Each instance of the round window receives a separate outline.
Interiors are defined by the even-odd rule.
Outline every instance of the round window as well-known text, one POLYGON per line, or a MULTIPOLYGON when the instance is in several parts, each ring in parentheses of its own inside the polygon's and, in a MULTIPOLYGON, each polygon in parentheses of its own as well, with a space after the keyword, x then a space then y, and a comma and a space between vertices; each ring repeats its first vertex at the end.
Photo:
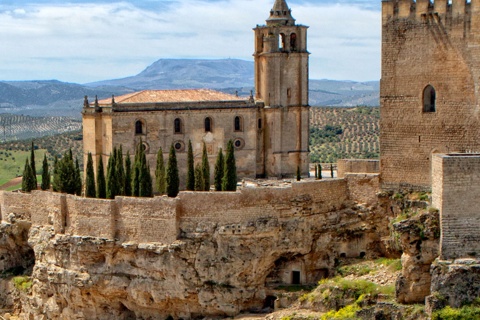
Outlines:
POLYGON ((244 143, 243 139, 238 138, 236 139, 235 139, 233 143, 234 143, 235 150, 236 149, 241 149, 243 148, 245 143, 244 143))
POLYGON ((185 146, 183 142, 181 141, 177 141, 175 142, 174 143, 174 147, 177 152, 181 152, 184 151, 185 146))

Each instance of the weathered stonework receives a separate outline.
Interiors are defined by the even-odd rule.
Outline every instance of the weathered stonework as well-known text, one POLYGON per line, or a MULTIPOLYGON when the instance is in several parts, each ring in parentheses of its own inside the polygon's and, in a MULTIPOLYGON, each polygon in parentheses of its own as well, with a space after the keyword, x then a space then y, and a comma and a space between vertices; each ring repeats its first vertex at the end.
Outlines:
POLYGON ((27 194, 4 192, 0 194, 1 217, 18 217, 32 222, 28 244, 35 252, 32 292, 22 298, 22 316, 37 319, 79 318, 84 319, 139 319, 175 317, 192 318, 199 316, 222 317, 235 315, 244 310, 260 310, 275 293, 274 286, 295 283, 295 272, 300 284, 315 283, 321 278, 334 274, 335 261, 341 257, 376 257, 386 255, 387 249, 384 240, 389 234, 390 205, 381 201, 372 201, 364 192, 377 194, 379 185, 378 175, 350 175, 344 179, 302 181, 283 188, 252 188, 233 193, 181 192, 178 198, 156 197, 152 199, 118 197, 114 200, 96 200, 38 191, 27 194), (30 206, 40 199, 48 199, 41 213, 30 206))
POLYGON ((388 189, 408 188, 423 189, 431 189, 431 161, 434 153, 480 151, 479 87, 480 71, 480 41, 477 33, 480 25, 480 1, 474 0, 468 2, 464 0, 454 1, 451 5, 445 0, 436 0, 431 3, 427 0, 412 1, 408 0, 382 0, 382 58, 380 139, 382 186, 388 189), (428 90, 428 86, 433 87, 434 93, 428 90))
POLYGON ((351 173, 357 174, 359 173, 372 174, 376 174, 380 172, 380 164, 379 160, 369 159, 339 159, 337 162, 337 174, 338 178, 344 178, 346 174, 351 173))

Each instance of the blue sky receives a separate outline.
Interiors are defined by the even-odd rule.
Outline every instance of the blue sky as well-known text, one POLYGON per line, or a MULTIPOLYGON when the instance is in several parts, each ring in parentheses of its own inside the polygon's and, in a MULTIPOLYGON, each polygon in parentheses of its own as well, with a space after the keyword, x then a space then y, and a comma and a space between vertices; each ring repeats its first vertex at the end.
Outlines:
MULTIPOLYGON (((57 79, 63 81, 82 83, 135 75, 159 58, 236 58, 252 61, 253 45, 253 29, 258 23, 263 25, 275 0, 200 0, 80 1, 41 0, 29 1, 0 0, 0 80, 57 79)), ((316 79, 356 80, 361 81, 380 79, 380 41, 381 29, 380 0, 287 0, 297 23, 309 26, 308 37, 308 46, 310 53, 310 77, 316 79)))

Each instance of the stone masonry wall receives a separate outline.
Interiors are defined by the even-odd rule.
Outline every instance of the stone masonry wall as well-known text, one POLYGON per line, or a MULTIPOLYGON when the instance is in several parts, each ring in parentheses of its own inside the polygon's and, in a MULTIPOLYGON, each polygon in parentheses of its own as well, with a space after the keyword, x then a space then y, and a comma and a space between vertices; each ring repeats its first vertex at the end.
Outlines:
POLYGON ((378 173, 380 172, 380 164, 379 160, 359 159, 341 159, 337 161, 337 174, 339 178, 344 178, 347 173, 363 173, 367 174, 378 173))
POLYGON ((382 188, 387 189, 409 188, 429 190, 431 186, 430 174, 432 155, 438 153, 480 151, 480 135, 479 101, 480 57, 480 39, 477 34, 480 20, 480 1, 476 0, 469 1, 459 0, 450 4, 445 0, 426 1, 387 0, 382 2, 382 54, 380 142, 382 188), (430 85, 435 89, 435 110, 424 110, 424 89, 430 85))
POLYGON ((480 229, 480 210, 478 207, 478 195, 480 191, 480 154, 449 154, 434 155, 432 169, 432 205, 440 210, 441 224, 442 233, 441 236, 441 251, 440 256, 442 260, 449 260, 459 258, 474 257, 480 255, 480 236, 478 232, 480 229))
MULTIPOLYGON (((40 191, 34 191, 30 194, 7 192, 0 192, 0 208, 3 221, 13 213, 17 219, 29 220, 34 225, 52 225, 56 233, 80 236, 87 236, 129 242, 144 243, 148 242, 171 243, 186 233, 191 234, 209 232, 212 225, 218 224, 234 227, 241 224, 245 225, 258 219, 275 217, 284 218, 333 212, 344 208, 349 200, 365 203, 370 201, 361 190, 369 190, 373 195, 378 187, 378 175, 351 175, 346 179, 335 179, 294 182, 290 187, 245 188, 237 192, 181 192, 177 198, 160 197, 144 198, 118 197, 114 200, 91 199, 56 193, 40 191)), ((224 232, 235 232, 229 227, 224 232)))

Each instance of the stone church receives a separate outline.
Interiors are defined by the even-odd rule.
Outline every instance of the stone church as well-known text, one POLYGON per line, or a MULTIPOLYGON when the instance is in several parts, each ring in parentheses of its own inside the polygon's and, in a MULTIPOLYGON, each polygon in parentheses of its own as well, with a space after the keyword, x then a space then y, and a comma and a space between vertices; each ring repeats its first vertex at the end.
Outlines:
POLYGON ((298 167, 304 177, 308 174, 309 160, 309 125, 308 80, 309 54, 307 50, 307 27, 296 23, 285 0, 276 0, 265 25, 254 28, 255 92, 248 99, 206 89, 186 90, 148 90, 90 103, 85 98, 83 116, 84 161, 90 151, 93 156, 95 169, 101 156, 104 164, 108 163, 108 158, 114 147, 122 146, 124 154, 128 151, 132 154, 139 143, 144 144, 153 174, 157 151, 162 148, 166 160, 172 143, 177 151, 181 181, 185 179, 188 141, 192 142, 196 162, 200 160, 204 142, 207 148, 212 177, 215 160, 220 147, 225 150, 229 140, 234 140, 238 177, 287 177, 295 175, 298 167))

